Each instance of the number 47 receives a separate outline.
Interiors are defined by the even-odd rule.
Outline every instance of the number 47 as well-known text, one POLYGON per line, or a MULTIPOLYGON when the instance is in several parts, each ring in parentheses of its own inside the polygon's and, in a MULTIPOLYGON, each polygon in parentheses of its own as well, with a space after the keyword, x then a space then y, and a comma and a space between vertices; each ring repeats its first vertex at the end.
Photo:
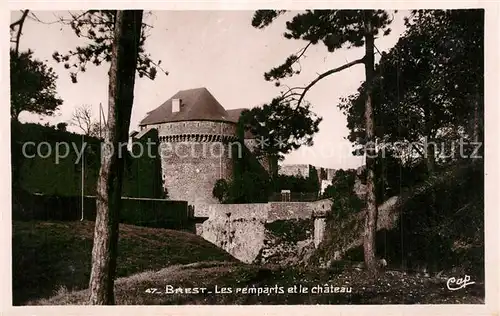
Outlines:
POLYGON ((157 292, 158 289, 156 288, 149 288, 144 292, 149 293, 153 293, 157 292))

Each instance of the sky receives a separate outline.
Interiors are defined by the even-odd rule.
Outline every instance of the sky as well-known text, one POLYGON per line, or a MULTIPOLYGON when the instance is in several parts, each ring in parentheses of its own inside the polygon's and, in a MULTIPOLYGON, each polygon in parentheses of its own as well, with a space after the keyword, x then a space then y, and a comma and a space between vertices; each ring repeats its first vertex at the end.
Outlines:
MULTIPOLYGON (((264 80, 263 73, 280 64, 290 55, 301 49, 306 43, 302 41, 285 39, 283 35, 286 29, 285 22, 298 12, 289 12, 264 29, 256 29, 251 26, 253 11, 153 11, 146 15, 145 22, 152 26, 145 47, 154 60, 162 60, 161 66, 170 74, 159 73, 154 81, 146 78, 137 78, 134 93, 135 97, 132 113, 130 130, 137 130, 139 121, 150 111, 163 103, 179 90, 206 87, 226 109, 249 108, 267 103, 284 89, 264 80)), ((75 108, 84 104, 90 105, 97 121, 100 102, 107 114, 109 64, 87 67, 87 72, 78 74, 78 83, 74 84, 70 80, 69 71, 52 59, 53 51, 66 52, 84 43, 69 27, 58 23, 46 24, 28 19, 24 26, 20 46, 21 51, 32 49, 35 58, 46 61, 58 73, 57 92, 64 102, 54 117, 43 117, 25 112, 19 117, 22 122, 58 123, 70 121, 75 108)), ((322 80, 309 91, 306 98, 311 104, 312 111, 323 118, 312 147, 303 147, 287 155, 283 164, 310 164, 321 167, 340 169, 355 168, 363 164, 363 157, 353 157, 351 143, 345 139, 348 134, 346 118, 337 107, 340 99, 355 93, 364 79, 364 69, 362 65, 357 65, 322 80)), ((281 82, 284 86, 304 86, 323 72, 362 57, 364 48, 340 49, 330 54, 324 44, 320 43, 307 50, 306 58, 301 61, 301 74, 281 82)), ((404 30, 403 19, 406 12, 398 11, 391 26, 392 34, 376 39, 376 45, 379 51, 386 51, 395 45, 404 30)), ((55 22, 58 16, 68 16, 67 11, 34 11, 37 17, 44 22, 55 22)), ((20 11, 12 11, 11 20, 16 20, 20 15, 20 11)), ((77 132, 77 128, 70 125, 69 130, 77 132)))

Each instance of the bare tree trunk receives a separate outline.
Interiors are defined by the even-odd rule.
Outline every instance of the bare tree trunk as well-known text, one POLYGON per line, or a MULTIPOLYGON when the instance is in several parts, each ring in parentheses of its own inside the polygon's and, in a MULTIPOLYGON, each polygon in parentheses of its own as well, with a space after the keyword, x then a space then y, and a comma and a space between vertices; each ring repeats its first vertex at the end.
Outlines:
POLYGON ((118 229, 123 167, 123 158, 122 151, 127 149, 121 144, 126 144, 134 95, 133 94, 143 11, 139 10, 117 11, 114 34, 114 41, 111 65, 109 73, 109 95, 108 128, 101 157, 101 165, 97 187, 97 214, 95 223, 94 242, 92 254, 92 266, 89 286, 90 290, 90 304, 97 305, 114 305, 114 285, 118 239, 118 229))
POLYGON ((277 177, 278 173, 278 157, 275 155, 269 155, 268 158, 268 166, 270 175, 272 180, 275 181, 277 177))
POLYGON ((474 151, 476 146, 479 146, 479 150, 474 155, 474 157, 484 157, 484 99, 482 94, 476 93, 474 100, 474 107, 472 132, 473 150, 474 151))
POLYGON ((13 194, 14 196, 18 191, 16 190, 21 188, 21 183, 20 178, 22 165, 26 157, 23 157, 21 144, 18 141, 18 136, 21 132, 20 122, 16 118, 11 120, 11 170, 13 194))
POLYGON ((432 130, 432 125, 431 127, 432 122, 431 109, 432 105, 427 96, 425 96, 422 101, 424 106, 424 116, 425 124, 424 122, 425 134, 425 159, 427 170, 429 176, 433 174, 435 170, 435 154, 436 148, 434 142, 434 136, 432 130))
POLYGON ((426 143, 426 149, 425 147, 426 153, 426 161, 427 171, 429 175, 430 175, 434 174, 435 168, 435 147, 433 143, 431 138, 427 137, 427 142, 431 139, 431 143, 429 144, 430 143, 426 143))
POLYGON ((365 23, 365 68, 366 84, 365 97, 365 112, 366 146, 366 168, 367 172, 366 181, 366 213, 363 244, 365 264, 369 272, 373 274, 377 273, 377 265, 375 256, 376 246, 375 242, 378 211, 376 200, 375 171, 374 117, 372 98, 372 89, 374 74, 374 37, 371 23, 372 11, 366 12, 365 23))
POLYGON ((24 10, 20 19, 10 25, 11 30, 13 30, 17 24, 19 26, 18 30, 16 34, 15 45, 15 55, 18 56, 19 54, 20 38, 21 38, 23 26, 29 12, 29 10, 24 10))
MULTIPOLYGON (((19 176, 20 176, 23 160, 24 162, 24 157, 21 157, 21 147, 17 140, 17 136, 20 132, 20 127, 19 116, 21 111, 15 108, 12 104, 10 105, 11 111, 11 145, 12 177, 12 186, 14 194, 21 188, 19 176)), ((22 33, 23 26, 28 14, 29 14, 29 10, 24 10, 20 19, 10 24, 11 31, 14 31, 16 26, 18 26, 17 32, 15 36, 15 47, 14 51, 16 58, 19 56, 20 41, 22 33)), ((12 59, 12 56, 9 57, 12 59)))

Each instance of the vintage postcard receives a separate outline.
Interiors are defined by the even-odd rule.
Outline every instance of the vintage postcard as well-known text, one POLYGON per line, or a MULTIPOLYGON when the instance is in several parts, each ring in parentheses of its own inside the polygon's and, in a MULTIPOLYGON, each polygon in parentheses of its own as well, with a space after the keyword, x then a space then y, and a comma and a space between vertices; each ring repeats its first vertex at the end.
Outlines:
POLYGON ((278 314, 300 313, 405 315, 419 313, 491 315, 498 312, 498 218, 495 201, 498 119, 498 5, 485 4, 393 4, 340 3, 251 5, 212 2, 170 5, 111 4, 11 4, 9 8, 9 54, 4 57, 4 78, 11 78, 5 99, 10 101, 10 120, 4 112, 5 200, 6 264, 5 314, 46 314, 59 310, 79 314, 116 312, 81 305, 117 305, 119 313, 137 313, 119 306, 135 305, 148 314, 191 314, 227 312, 278 314))

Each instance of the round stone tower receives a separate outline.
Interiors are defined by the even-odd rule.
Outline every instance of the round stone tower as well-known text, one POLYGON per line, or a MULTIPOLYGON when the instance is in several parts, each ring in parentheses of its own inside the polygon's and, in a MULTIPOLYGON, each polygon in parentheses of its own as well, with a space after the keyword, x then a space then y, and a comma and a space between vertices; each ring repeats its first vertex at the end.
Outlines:
POLYGON ((234 123, 221 121, 187 121, 181 122, 164 123, 159 129, 160 153, 162 160, 162 165, 164 185, 168 192, 169 198, 175 200, 186 200, 191 204, 210 204, 219 202, 212 194, 213 187, 218 179, 231 180, 233 175, 232 147, 238 144, 233 143, 236 139, 236 127, 234 123))
POLYGON ((150 112, 140 123, 141 131, 138 135, 138 138, 152 128, 157 129, 160 141, 159 149, 162 163, 162 177, 170 199, 187 201, 191 204, 206 204, 219 203, 212 193, 215 184, 218 179, 232 180, 233 174, 233 158, 243 150, 236 141, 236 124, 243 109, 225 110, 206 88, 200 88, 180 91, 159 107, 150 112))

